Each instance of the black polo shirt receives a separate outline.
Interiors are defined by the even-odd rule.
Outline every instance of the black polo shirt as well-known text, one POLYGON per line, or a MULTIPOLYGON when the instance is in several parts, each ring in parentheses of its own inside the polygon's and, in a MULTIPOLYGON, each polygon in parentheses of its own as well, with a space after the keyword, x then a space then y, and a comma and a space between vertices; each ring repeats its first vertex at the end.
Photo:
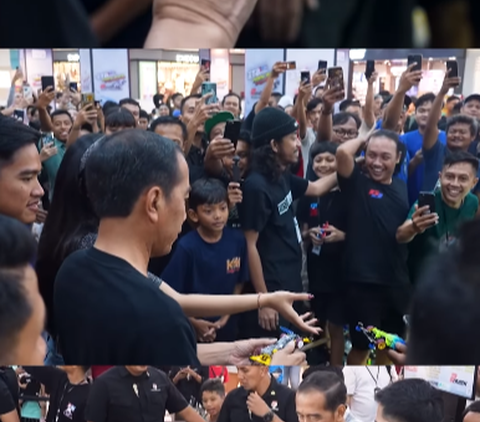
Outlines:
POLYGON ((205 177, 206 175, 204 164, 205 152, 208 147, 209 143, 204 134, 201 141, 201 148, 197 147, 196 145, 192 145, 186 157, 186 160, 189 168, 190 178, 190 184, 193 184, 195 181, 205 177))
MULTIPOLYGON (((288 387, 278 383, 272 375, 271 378, 271 384, 262 398, 274 413, 284 422, 298 422, 298 418, 296 413, 295 398, 295 392, 288 387)), ((256 422, 264 422, 262 417, 250 413, 247 407, 247 399, 250 392, 240 387, 229 393, 226 397, 220 412, 217 422, 245 422, 249 421, 256 422)))
POLYGON ((18 406, 19 392, 19 386, 17 380, 15 371, 9 367, 0 367, 0 416, 10 413, 15 410, 19 410, 18 406))
POLYGON ((179 413, 187 408, 188 404, 169 379, 165 373, 150 366, 147 372, 139 376, 133 376, 124 366, 111 368, 94 381, 86 410, 86 421, 94 422, 163 422, 166 409, 171 414, 179 413))

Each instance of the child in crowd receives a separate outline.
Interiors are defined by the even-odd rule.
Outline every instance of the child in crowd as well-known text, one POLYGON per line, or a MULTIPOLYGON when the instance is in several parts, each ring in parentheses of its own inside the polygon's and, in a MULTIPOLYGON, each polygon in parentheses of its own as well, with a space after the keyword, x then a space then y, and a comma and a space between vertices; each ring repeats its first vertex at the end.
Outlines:
MULTIPOLYGON (((334 188, 331 192, 321 198, 305 197, 300 200, 297 211, 297 218, 302 230, 302 234, 307 254, 307 266, 309 286, 309 290, 315 297, 311 304, 313 313, 325 329, 327 322, 331 345, 330 350, 330 360, 332 365, 342 365, 344 353, 344 345, 343 326, 347 321, 344 314, 346 297, 345 288, 342 282, 343 254, 343 246, 345 235, 346 215, 348 208, 343 196, 338 188, 334 188)), ((314 144, 310 151, 311 171, 308 175, 312 180, 330 175, 337 170, 336 151, 338 145, 332 142, 323 142, 314 144)))
MULTIPOLYGON (((161 276, 167 283, 180 293, 189 294, 221 294, 225 295, 240 294, 244 283, 248 280, 248 268, 246 242, 242 232, 226 226, 229 215, 229 204, 227 191, 221 182, 215 179, 201 179, 193 184, 189 199, 188 210, 188 218, 195 224, 197 228, 180 239, 171 260, 161 276)), ((237 327, 236 316, 207 319, 190 318, 200 340, 204 342, 221 341, 235 341, 237 334, 237 327)))
POLYGON ((216 378, 217 379, 210 379, 206 381, 202 384, 201 391, 201 395, 202 405, 205 410, 207 415, 206 420, 209 422, 216 422, 218 418, 221 409, 225 398, 225 388, 223 383, 220 379, 216 378))

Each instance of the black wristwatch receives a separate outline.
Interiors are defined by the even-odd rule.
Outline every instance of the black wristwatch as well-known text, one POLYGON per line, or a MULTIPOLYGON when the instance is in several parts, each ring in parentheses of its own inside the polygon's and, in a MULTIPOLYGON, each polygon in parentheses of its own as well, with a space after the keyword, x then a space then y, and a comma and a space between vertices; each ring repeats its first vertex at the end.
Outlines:
POLYGON ((267 414, 262 417, 264 418, 262 418, 264 422, 272 422, 274 418, 274 413, 271 409, 267 414))

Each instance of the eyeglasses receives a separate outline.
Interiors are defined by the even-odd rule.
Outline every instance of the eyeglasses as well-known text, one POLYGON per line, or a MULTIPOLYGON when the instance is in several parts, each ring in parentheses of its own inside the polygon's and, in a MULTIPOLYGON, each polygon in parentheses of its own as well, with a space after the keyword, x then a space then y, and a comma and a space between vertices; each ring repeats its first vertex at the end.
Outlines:
POLYGON ((342 137, 354 138, 358 136, 358 131, 354 130, 347 130, 340 128, 334 128, 333 130, 335 134, 336 134, 342 137))

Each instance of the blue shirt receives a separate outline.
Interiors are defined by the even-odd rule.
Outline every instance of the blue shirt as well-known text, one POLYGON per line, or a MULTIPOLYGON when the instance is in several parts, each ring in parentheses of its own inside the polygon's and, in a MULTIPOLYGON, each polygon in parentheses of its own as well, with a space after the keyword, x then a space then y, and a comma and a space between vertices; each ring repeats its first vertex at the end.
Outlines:
MULTIPOLYGON (((425 169, 424 174, 424 178, 421 191, 433 191, 437 184, 439 177, 439 172, 442 170, 445 157, 449 152, 446 146, 442 142, 437 141, 433 148, 427 151, 423 150, 425 169)), ((480 193, 480 183, 477 184, 473 190, 474 193, 480 193)), ((477 173, 477 177, 480 177, 480 167, 477 173)))
POLYGON ((236 285, 241 284, 248 281, 249 275, 246 241, 242 231, 225 227, 222 237, 217 243, 208 243, 203 240, 196 230, 189 233, 180 239, 169 263, 162 274, 162 279, 178 292, 186 294, 194 293, 201 294, 219 294, 229 295, 233 293, 236 285))
MULTIPOLYGON (((419 193, 422 189, 425 167, 423 162, 416 169, 414 173, 408 178, 407 185, 410 205, 412 205, 418 198, 419 193)), ((414 157, 417 152, 422 149, 423 143, 423 137, 418 130, 406 133, 399 138, 406 146, 410 159, 414 157)), ((438 140, 444 145, 446 145, 446 133, 440 130, 438 140)))

